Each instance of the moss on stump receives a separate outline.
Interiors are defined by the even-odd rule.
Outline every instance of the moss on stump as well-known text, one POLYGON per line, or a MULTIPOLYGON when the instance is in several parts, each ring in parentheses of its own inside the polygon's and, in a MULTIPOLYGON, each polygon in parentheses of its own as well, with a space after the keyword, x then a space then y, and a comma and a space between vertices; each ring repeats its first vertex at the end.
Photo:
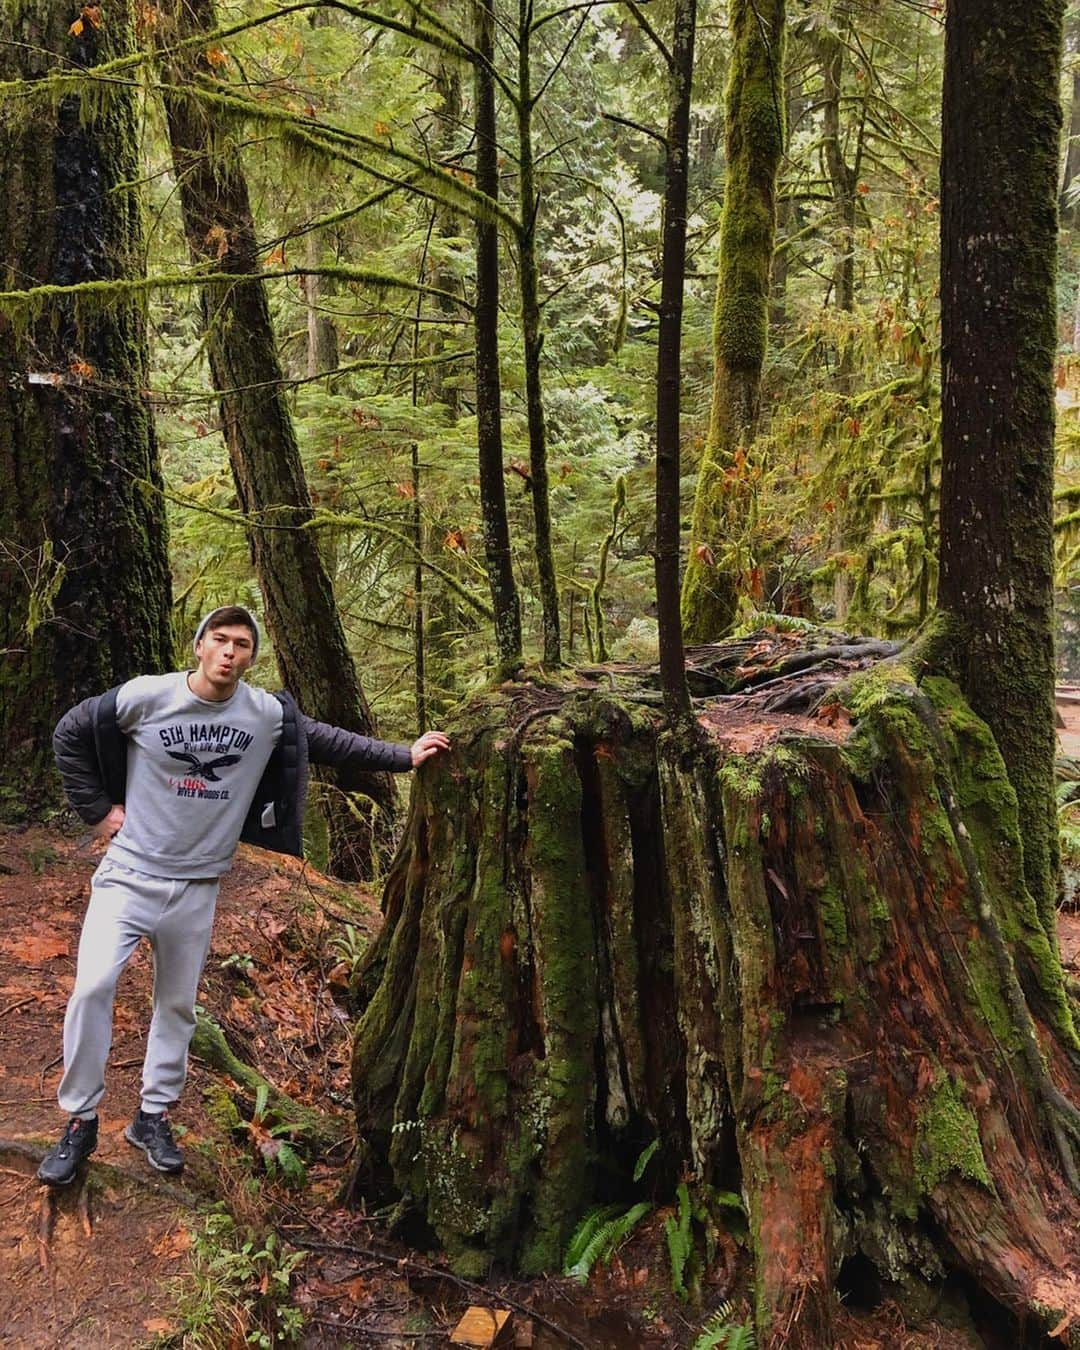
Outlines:
POLYGON ((839 1267, 856 1254, 873 1263, 888 1291, 917 1290, 946 1268, 964 1269, 993 1299, 1046 1320, 1046 1293, 1067 1265, 1079 1208, 1067 1185, 1076 1133, 1078 1043, 1059 966, 1024 887, 1015 802, 991 738, 950 683, 889 663, 826 656, 794 679, 766 683, 795 640, 773 634, 757 654, 758 675, 710 648, 716 696, 698 700, 698 739, 683 745, 665 728, 648 672, 611 667, 553 685, 511 684, 465 707, 452 731, 453 751, 418 775, 407 832, 387 883, 385 928, 369 955, 352 1067, 358 1122, 367 1149, 359 1188, 394 1192, 466 1275, 484 1275, 495 1263, 527 1273, 559 1268, 568 1233, 590 1203, 632 1195, 631 1168, 644 1145, 661 1141, 648 1173, 656 1201, 670 1202, 679 1176, 746 1195, 754 1251, 760 1344, 830 1345, 839 1267))

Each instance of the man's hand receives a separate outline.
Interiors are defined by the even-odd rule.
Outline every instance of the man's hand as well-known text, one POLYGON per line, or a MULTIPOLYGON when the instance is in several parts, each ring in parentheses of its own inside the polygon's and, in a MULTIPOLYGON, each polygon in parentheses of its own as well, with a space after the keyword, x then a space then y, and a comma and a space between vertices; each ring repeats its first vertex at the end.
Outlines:
POLYGON ((450 748, 449 738, 442 731, 428 731, 415 741, 411 747, 412 766, 415 768, 434 755, 450 748))
POLYGON ((93 827, 93 834, 98 837, 107 840, 111 839, 121 828, 125 819, 125 809, 123 805, 117 804, 112 806, 107 815, 93 827))

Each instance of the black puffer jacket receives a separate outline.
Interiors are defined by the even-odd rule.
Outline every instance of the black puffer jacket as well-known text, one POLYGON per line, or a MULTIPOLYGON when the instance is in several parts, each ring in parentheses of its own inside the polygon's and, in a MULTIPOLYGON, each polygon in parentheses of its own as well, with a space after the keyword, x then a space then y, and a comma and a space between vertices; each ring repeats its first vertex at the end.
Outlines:
MULTIPOLYGON (((309 761, 351 770, 403 772, 412 768, 410 747, 369 738, 306 717, 288 692, 275 694, 283 709, 282 733, 256 791, 241 834, 241 840, 283 853, 303 856, 302 826, 307 790, 309 761)), ((118 726, 116 711, 118 687, 87 699, 70 709, 57 725, 53 740, 54 754, 65 792, 74 810, 90 826, 105 818, 112 806, 125 802, 128 740, 118 726)))

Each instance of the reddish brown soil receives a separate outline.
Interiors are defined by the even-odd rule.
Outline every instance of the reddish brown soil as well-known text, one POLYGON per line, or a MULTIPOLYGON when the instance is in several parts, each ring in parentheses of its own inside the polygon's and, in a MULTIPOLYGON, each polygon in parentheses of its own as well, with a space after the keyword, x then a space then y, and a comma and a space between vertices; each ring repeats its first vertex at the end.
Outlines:
MULTIPOLYGON (((662 1211, 655 1214, 608 1271, 598 1273, 585 1294, 563 1280, 475 1287, 452 1279, 435 1258, 395 1245, 372 1218, 343 1211, 334 1200, 349 1160, 345 1154, 311 1170, 311 1184, 297 1199, 269 1185, 244 1140, 229 1140, 207 1112, 207 1092, 220 1080, 195 1060, 184 1099, 171 1113, 189 1162, 177 1185, 157 1176, 121 1134, 136 1105, 150 991, 150 951, 140 948, 119 985, 107 1096, 102 1106, 100 1143, 84 1188, 76 1184, 54 1202, 33 1177, 42 1150, 63 1124, 55 1104, 63 1016, 95 855, 59 831, 0 829, 0 1346, 21 1350, 147 1346, 174 1327, 175 1285, 192 1279, 191 1234, 209 1203, 222 1197, 243 1217, 301 1242, 338 1250, 313 1251, 294 1278, 293 1297, 306 1314, 305 1346, 442 1346, 467 1305, 516 1306, 512 1328, 530 1331, 535 1350, 578 1344, 596 1350, 691 1344, 702 1322, 671 1297, 663 1258, 662 1211), (241 1183, 252 1176, 261 1178, 253 1196, 241 1183)), ((370 936, 380 923, 377 904, 364 889, 336 884, 289 859, 243 849, 222 888, 213 945, 199 998, 241 1056, 296 1099, 347 1118, 349 1045, 346 1015, 333 996, 342 992, 341 939, 347 922, 370 936)), ((869 1317, 845 1316, 843 1346, 856 1350, 963 1350, 974 1342, 940 1326, 910 1332, 888 1304, 869 1317)), ((708 1298, 734 1297, 737 1318, 747 1317, 745 1261, 740 1256, 708 1298)), ((1061 935, 1064 960, 1080 976, 1080 916, 1065 915, 1061 935)), ((826 722, 813 730, 840 739, 847 728, 826 722)), ((222 1327, 220 1346, 244 1344, 222 1327)), ((736 735, 756 735, 749 716, 736 735)))
MULTIPOLYGON (((88 1205, 77 1183, 49 1213, 48 1193, 36 1183, 34 1149, 54 1138, 64 1119, 56 1105, 64 1006, 73 982, 79 932, 97 856, 55 830, 0 831, 0 1345, 19 1347, 146 1345, 167 1323, 171 1300, 168 1281, 185 1270, 194 1203, 213 1198, 222 1180, 221 1133, 207 1115, 204 1096, 214 1077, 195 1059, 183 1100, 171 1114, 189 1163, 179 1186, 169 1185, 124 1141, 122 1131, 136 1108, 151 988, 150 948, 142 943, 120 981, 115 1007, 114 1039, 88 1205), (51 1222, 51 1241, 40 1235, 51 1222)), ((360 890, 343 891, 292 861, 243 849, 225 880, 200 999, 244 1056, 293 1097, 333 1111, 348 1095, 348 1037, 345 1013, 334 1003, 326 976, 340 956, 330 941, 348 922, 369 933, 379 922, 377 905, 360 890), (252 958, 242 975, 236 958, 252 958)))

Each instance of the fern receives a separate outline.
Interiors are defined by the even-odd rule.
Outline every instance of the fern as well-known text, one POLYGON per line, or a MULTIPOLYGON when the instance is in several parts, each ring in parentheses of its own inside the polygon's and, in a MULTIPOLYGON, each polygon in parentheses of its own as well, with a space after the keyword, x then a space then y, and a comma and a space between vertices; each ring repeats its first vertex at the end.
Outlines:
POLYGON ((564 1258, 564 1274, 571 1274, 571 1268, 577 1265, 598 1229, 620 1212, 622 1207, 616 1204, 596 1206, 587 1211, 578 1224, 568 1242, 564 1258))
POLYGON ((640 1181, 649 1162, 660 1146, 660 1140, 658 1136, 642 1150, 636 1161, 632 1178, 635 1183, 640 1181))
POLYGON ((732 1305, 729 1301, 724 1301, 717 1309, 702 1329, 693 1345, 692 1350, 754 1350, 756 1343, 753 1329, 740 1323, 731 1323, 732 1305))
POLYGON ((584 1284, 596 1262, 606 1263, 621 1244, 652 1209, 652 1204, 641 1202, 626 1210, 619 1204, 597 1207, 587 1213, 571 1237, 564 1261, 564 1273, 584 1284))
POLYGON ((684 1300, 688 1294, 685 1280, 686 1265, 693 1251, 692 1216, 692 1207, 686 1182, 680 1182, 677 1192, 677 1218, 671 1215, 664 1224, 671 1266, 673 1291, 684 1300))

